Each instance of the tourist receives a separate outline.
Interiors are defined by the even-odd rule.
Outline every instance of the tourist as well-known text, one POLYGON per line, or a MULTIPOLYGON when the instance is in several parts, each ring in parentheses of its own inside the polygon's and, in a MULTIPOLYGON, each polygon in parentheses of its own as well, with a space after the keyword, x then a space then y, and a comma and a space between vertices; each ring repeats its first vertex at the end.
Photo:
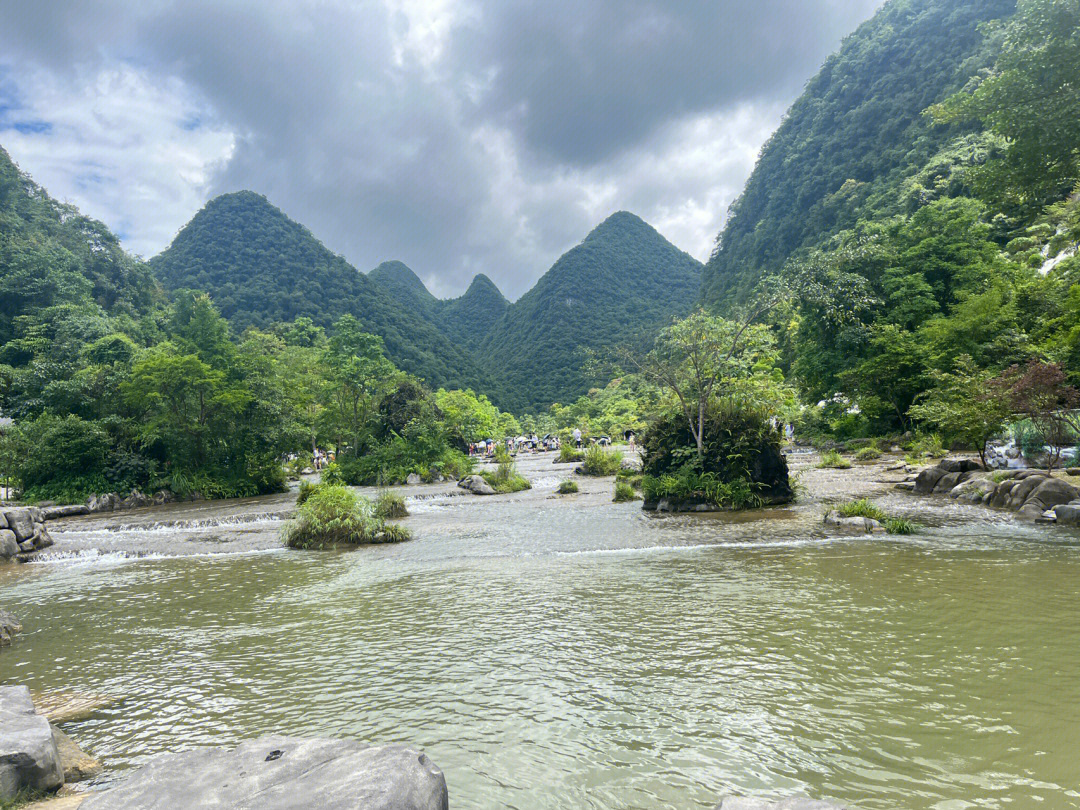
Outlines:
POLYGON ((624 436, 629 446, 630 453, 636 452, 636 438, 635 433, 632 429, 628 429, 624 432, 624 436))
POLYGON ((575 442, 576 449, 582 449, 582 431, 578 428, 573 429, 573 438, 575 442))

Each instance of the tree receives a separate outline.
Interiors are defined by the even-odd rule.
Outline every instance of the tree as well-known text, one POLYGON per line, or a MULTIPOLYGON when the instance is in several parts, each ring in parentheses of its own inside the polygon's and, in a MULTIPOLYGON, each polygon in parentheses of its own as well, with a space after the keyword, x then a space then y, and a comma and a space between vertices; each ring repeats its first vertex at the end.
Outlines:
POLYGON ((1074 443, 1080 432, 1080 421, 1074 412, 1080 403, 1080 391, 1067 384, 1064 372, 1059 364, 1047 363, 1033 357, 1025 366, 1013 365, 996 378, 992 384, 1003 396, 1008 397, 1013 410, 1030 420, 1049 449, 1047 456, 1047 470, 1052 471, 1060 459, 1062 449, 1074 443))
POLYGON ((957 359, 954 372, 932 371, 930 375, 936 386, 922 395, 909 410, 910 417, 934 425, 954 440, 977 449, 982 463, 986 466, 986 449, 988 442, 1001 432, 1012 411, 1009 397, 997 387, 990 384, 994 374, 978 367, 969 355, 962 355, 957 359))
POLYGON ((1012 18, 985 26, 985 32, 1000 39, 1001 49, 993 69, 969 83, 968 87, 929 109, 929 114, 940 124, 978 118, 1009 141, 1003 158, 987 163, 981 179, 981 191, 997 201, 1007 194, 1020 207, 1034 212, 1061 196, 1080 176, 1080 35, 1080 5, 1074 0, 1020 0, 1012 18))

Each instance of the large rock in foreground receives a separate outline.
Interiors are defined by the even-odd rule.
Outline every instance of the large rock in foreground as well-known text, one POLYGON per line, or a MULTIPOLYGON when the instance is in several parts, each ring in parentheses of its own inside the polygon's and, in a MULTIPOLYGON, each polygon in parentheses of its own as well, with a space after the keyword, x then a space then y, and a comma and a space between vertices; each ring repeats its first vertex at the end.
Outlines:
POLYGON ((350 740, 267 737, 244 743, 236 748, 209 748, 158 757, 123 780, 116 787, 87 799, 80 810, 226 810, 423 810, 448 810, 448 797, 444 775, 424 754, 403 746, 368 747, 350 740))
POLYGON ((29 691, 25 686, 0 686, 0 800, 10 799, 23 789, 41 792, 55 790, 63 784, 63 772, 60 758, 49 721, 36 713, 29 691))

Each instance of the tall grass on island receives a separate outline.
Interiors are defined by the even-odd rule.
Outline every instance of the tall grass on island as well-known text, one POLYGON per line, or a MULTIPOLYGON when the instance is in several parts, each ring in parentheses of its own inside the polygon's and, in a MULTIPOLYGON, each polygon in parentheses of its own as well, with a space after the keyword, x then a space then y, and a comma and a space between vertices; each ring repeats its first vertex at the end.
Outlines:
POLYGON ((531 489, 531 483, 517 472, 516 465, 510 462, 504 462, 499 464, 495 471, 483 471, 479 474, 498 494, 507 494, 531 489))
POLYGON ((914 533, 919 529, 918 525, 906 519, 891 516, 880 507, 865 498, 845 502, 834 507, 837 514, 840 518, 860 517, 875 520, 883 526, 888 534, 901 535, 909 535, 914 533))
POLYGON ((820 469, 847 469, 852 466, 851 462, 843 457, 836 449, 831 449, 822 454, 822 459, 816 466, 820 469))
POLYGON ((400 542, 412 539, 412 534, 406 527, 389 523, 378 515, 376 505, 341 485, 323 484, 309 488, 303 502, 299 507, 295 519, 284 532, 285 543, 289 548, 304 549, 324 549, 347 546, 400 542))
POLYGON ((598 445, 594 445, 585 452, 582 465, 576 470, 581 474, 596 477, 603 477, 616 475, 620 469, 624 454, 618 451, 606 451, 598 445))

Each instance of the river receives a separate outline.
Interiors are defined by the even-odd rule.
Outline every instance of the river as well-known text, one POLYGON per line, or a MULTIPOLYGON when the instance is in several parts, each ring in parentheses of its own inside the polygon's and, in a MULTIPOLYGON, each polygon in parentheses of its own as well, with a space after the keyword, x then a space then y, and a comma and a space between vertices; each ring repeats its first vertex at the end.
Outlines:
POLYGON ((104 782, 155 754, 274 732, 347 736, 374 742, 402 741, 425 750, 446 774, 453 808, 538 810, 712 808, 725 793, 807 795, 847 802, 862 810, 1080 809, 1080 534, 1018 523, 1005 513, 892 491, 884 466, 846 473, 802 468, 803 498, 795 508, 730 516, 648 516, 635 504, 611 504, 611 480, 584 482, 579 496, 552 495, 569 470, 540 457, 521 464, 533 491, 491 498, 460 496, 452 486, 409 487, 412 543, 329 553, 282 551, 278 538, 294 496, 187 505, 51 523, 57 544, 46 561, 0 570, 0 605, 17 612, 27 631, 0 654, 0 682, 122 699, 65 730, 107 766, 104 782), (824 497, 861 494, 928 527, 911 537, 829 538, 820 524, 824 497))

